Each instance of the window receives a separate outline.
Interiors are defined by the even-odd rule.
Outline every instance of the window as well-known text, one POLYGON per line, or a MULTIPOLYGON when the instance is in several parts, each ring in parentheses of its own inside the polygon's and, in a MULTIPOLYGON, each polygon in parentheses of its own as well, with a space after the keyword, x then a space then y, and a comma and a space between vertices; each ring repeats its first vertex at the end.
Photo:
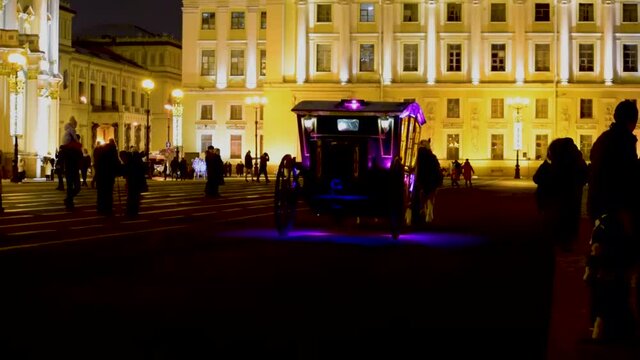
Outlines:
POLYGON ((491 118, 494 119, 500 119, 504 118, 504 99, 500 98, 495 98, 491 99, 491 118))
POLYGON ((206 152, 209 146, 213 145, 213 135, 211 134, 201 134, 200 139, 200 152, 206 152))
POLYGON ((589 161, 590 159, 590 153, 593 142, 593 140, 592 135, 580 135, 579 141, 580 143, 580 150, 582 153, 585 161, 589 161))
POLYGON ((460 116, 460 100, 459 98, 455 98, 453 99, 449 98, 448 100, 447 98, 447 118, 459 118, 460 116))
POLYGON ((245 13, 243 12, 232 12, 231 15, 231 29, 244 29, 245 27, 245 13))
POLYGON ((95 84, 90 84, 90 95, 89 100, 91 105, 95 105, 95 96, 96 98, 95 84))
POLYGON ((550 71, 550 44, 535 44, 535 71, 540 71, 538 72, 546 71, 546 72, 550 71))
POLYGON ((230 51, 231 56, 231 60, 230 75, 233 76, 244 76, 244 50, 236 49, 230 51))
POLYGON ((234 104, 230 105, 230 120, 242 120, 243 118, 243 109, 242 105, 237 104, 234 104))
POLYGON ((623 4, 622 5, 622 22, 637 22, 638 20, 638 5, 636 4, 625 3, 623 4))
POLYGON ((638 46, 635 44, 623 44, 623 72, 638 72, 638 46))
POLYGON ((233 159, 241 159, 242 157, 242 135, 230 135, 230 158, 233 159))
POLYGON ((593 100, 591 99, 580 99, 580 119, 592 119, 593 117, 593 100))
POLYGON ((260 14, 260 29, 265 30, 267 27, 267 13, 264 11, 263 10, 260 14))
POLYGON ((112 87, 111 90, 111 102, 114 107, 117 103, 117 89, 114 87, 112 87))
POLYGON ((491 44, 491 71, 497 72, 501 72, 505 71, 505 67, 506 45, 504 44, 491 44))
POLYGON ((594 72, 594 44, 579 44, 579 72, 594 72))
POLYGON ((213 114, 212 116, 213 110, 213 105, 211 104, 202 104, 200 108, 200 120, 213 120, 213 114))
POLYGON ((359 72, 374 72, 374 44, 360 44, 360 51, 359 72))
POLYGON ((403 44, 403 71, 408 72, 414 72, 418 70, 418 44, 403 44))
POLYGON ((535 3, 534 8, 535 13, 534 17, 534 21, 539 22, 549 22, 550 20, 550 4, 548 3, 535 3))
POLYGON ((266 66, 267 60, 266 53, 266 49, 260 49, 260 63, 259 76, 266 76, 266 66))
POLYGON ((201 57, 201 76, 215 76, 216 74, 215 50, 202 50, 201 57))
POLYGON ((578 21, 581 22, 593 22, 594 20, 594 4, 590 3, 579 3, 578 6, 578 21))
POLYGON ((136 106, 136 102, 137 94, 134 92, 132 92, 131 95, 131 106, 134 107, 136 106))
POLYGON ((548 146, 548 135, 546 134, 537 134, 535 140, 536 147, 535 148, 535 160, 542 160, 546 159, 547 152, 548 146))
POLYGON ((371 3, 361 3, 360 6, 360 22, 373 22, 375 21, 374 12, 374 5, 371 3))
POLYGON ((455 160, 459 159, 460 134, 448 134, 447 137, 447 159, 450 160, 455 160))
POLYGON ((504 3, 492 3, 490 8, 491 14, 491 22, 505 22, 506 20, 506 4, 504 3))
POLYGON ((418 8, 418 4, 416 3, 404 3, 403 6, 403 22, 417 22, 419 19, 418 8))
POLYGON ((126 105, 126 91, 127 90, 123 89, 121 91, 121 99, 122 105, 126 105))
POLYGON ((462 7, 461 3, 447 3, 447 21, 450 22, 459 22, 463 21, 461 19, 462 7))
POLYGON ((78 93, 79 97, 86 96, 84 83, 83 81, 79 81, 78 84, 78 93))
POLYGON ((331 44, 318 44, 316 51, 316 72, 331 72, 331 44))
POLYGON ((504 135, 502 134, 491 134, 491 159, 494 160, 503 160, 504 156, 504 135))
POLYGON ((535 99, 535 118, 538 119, 547 119, 548 117, 548 99, 540 98, 539 99, 535 99))
POLYGON ((448 59, 448 63, 447 70, 451 72, 461 72, 461 61, 462 57, 461 50, 461 44, 448 44, 447 47, 448 59))
POLYGON ((317 9, 316 7, 317 12, 316 21, 319 23, 330 23, 332 20, 331 8, 331 4, 317 4, 317 9))
POLYGON ((204 12, 202 14, 201 29, 204 30, 214 30, 215 28, 215 13, 213 12, 204 12))

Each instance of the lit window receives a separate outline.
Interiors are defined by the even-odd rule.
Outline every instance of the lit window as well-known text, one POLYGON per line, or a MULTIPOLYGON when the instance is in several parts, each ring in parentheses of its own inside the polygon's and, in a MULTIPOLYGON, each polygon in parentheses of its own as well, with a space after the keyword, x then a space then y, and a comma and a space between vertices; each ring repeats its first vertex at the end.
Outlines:
POLYGON ((535 44, 535 70, 540 72, 544 71, 546 72, 550 71, 550 44, 535 44))
POLYGON ((233 159, 241 159, 242 157, 242 135, 230 135, 230 158, 233 159))
POLYGON ((260 49, 260 65, 259 76, 266 76, 266 68, 267 60, 266 53, 266 49, 260 49))
POLYGON ((638 5, 634 3, 634 4, 629 3, 626 3, 622 4, 622 22, 638 22, 638 5))
POLYGON ((491 118, 495 119, 499 119, 504 118, 504 99, 500 98, 495 98, 491 99, 491 118))
POLYGON ((417 3, 404 3, 403 6, 403 22, 416 22, 419 20, 418 5, 417 3))
POLYGON ((374 44, 360 44, 360 53, 359 72, 374 72, 374 44))
POLYGON ((448 99, 447 100, 447 118, 459 118, 460 116, 460 99, 458 98, 450 98, 448 99))
POLYGON ((418 44, 403 44, 403 71, 408 72, 416 72, 418 69, 418 44))
POLYGON ((448 63, 447 70, 451 72, 461 72, 461 61, 462 57, 461 50, 461 44, 448 44, 447 47, 448 59, 448 63))
POLYGON ((331 72, 331 44, 318 44, 316 50, 316 72, 331 72))
POLYGON ((534 21, 537 22, 549 22, 550 20, 550 4, 548 3, 535 3, 534 8, 535 13, 534 17, 534 21))
POLYGON ((260 14, 260 29, 264 30, 265 29, 267 28, 267 13, 264 11, 263 10, 260 14))
POLYGON ((361 3, 360 6, 360 22, 373 22, 375 21, 374 14, 374 4, 370 3, 361 3))
POLYGON ((331 4, 317 4, 316 11, 317 9, 317 14, 316 19, 318 23, 329 23, 332 21, 331 4))
POLYGON ((579 72, 594 72, 594 44, 579 44, 579 72))
POLYGON ((505 66, 506 48, 506 44, 491 44, 491 71, 496 72, 504 72, 506 68, 505 66))
POLYGON ((233 76, 244 76, 244 68, 245 64, 244 57, 244 50, 235 49, 230 51, 231 58, 230 75, 233 76))
POLYGON ((579 3, 578 6, 578 21, 581 22, 593 22, 594 20, 594 4, 590 3, 579 3))
POLYGON ((536 160, 543 160, 546 158, 548 146, 548 135, 546 134, 537 134, 536 137, 535 159, 536 160))
POLYGON ((494 160, 503 160, 504 156, 504 135, 502 134, 491 134, 491 159, 494 160))
POLYGON ((215 13, 213 12, 204 12, 202 14, 201 29, 204 30, 214 30, 215 28, 215 13))
POLYGON ((200 120, 213 120, 213 115, 212 117, 213 109, 213 105, 209 104, 203 104, 205 105, 201 105, 200 114, 200 120))
POLYGON ((243 12, 232 12, 231 15, 231 29, 244 29, 245 27, 245 13, 243 12))
POLYGON ((593 117, 593 100, 591 99, 580 99, 580 119, 592 119, 593 117))
POLYGON ((447 21, 450 22, 461 22, 462 4, 460 3, 447 3, 447 21))
POLYGON ((638 46, 635 44, 623 44, 623 72, 638 72, 638 46))
POLYGON ((548 99, 540 98, 535 100, 535 118, 538 119, 547 119, 548 117, 548 99))
POLYGON ((215 76, 216 74, 215 51, 216 50, 202 50, 201 57, 201 76, 215 76))
POLYGON ((200 139, 200 152, 206 152, 209 146, 213 145, 213 135, 211 134, 201 134, 200 139))
POLYGON ((492 3, 490 8, 491 10, 491 22, 505 22, 506 20, 506 4, 504 3, 492 3))
POLYGON ((459 159, 460 136, 459 134, 447 134, 447 160, 455 160, 459 159))
POLYGON ((243 116, 243 110, 242 105, 237 104, 234 104, 230 105, 230 120, 242 120, 243 116))

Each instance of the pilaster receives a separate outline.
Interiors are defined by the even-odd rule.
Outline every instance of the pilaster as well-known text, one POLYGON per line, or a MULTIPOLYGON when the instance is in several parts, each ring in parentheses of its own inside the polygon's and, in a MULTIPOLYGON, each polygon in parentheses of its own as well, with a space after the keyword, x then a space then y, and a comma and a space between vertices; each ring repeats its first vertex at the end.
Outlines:
POLYGON ((297 29, 296 74, 296 80, 299 85, 306 81, 307 71, 307 19, 308 15, 307 2, 304 0, 297 1, 297 29))
POLYGON ((219 89, 223 89, 227 87, 228 83, 228 64, 229 60, 228 47, 228 36, 230 25, 230 15, 228 7, 219 7, 216 11, 216 87, 219 89))
POLYGON ((258 16, 257 18, 258 8, 252 6, 248 7, 246 27, 247 41, 247 57, 246 87, 253 90, 257 85, 257 73, 258 61, 257 56, 258 16))

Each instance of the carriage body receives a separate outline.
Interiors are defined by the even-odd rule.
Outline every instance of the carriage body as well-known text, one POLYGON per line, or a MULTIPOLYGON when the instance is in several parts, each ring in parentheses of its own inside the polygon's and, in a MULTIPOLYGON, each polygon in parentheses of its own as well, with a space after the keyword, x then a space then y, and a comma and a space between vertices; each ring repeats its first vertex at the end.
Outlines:
MULTIPOLYGON (((403 218, 412 184, 413 166, 416 157, 421 125, 426 122, 418 104, 411 102, 370 102, 361 100, 350 99, 339 101, 301 101, 292 110, 297 116, 297 125, 300 144, 300 158, 295 160, 287 154, 281 163, 282 172, 291 167, 291 189, 283 190, 281 184, 276 183, 276 190, 289 192, 297 199, 301 197, 316 214, 330 214, 334 216, 374 216, 403 218)), ((276 193, 276 212, 278 212, 278 198, 280 194, 276 193)))

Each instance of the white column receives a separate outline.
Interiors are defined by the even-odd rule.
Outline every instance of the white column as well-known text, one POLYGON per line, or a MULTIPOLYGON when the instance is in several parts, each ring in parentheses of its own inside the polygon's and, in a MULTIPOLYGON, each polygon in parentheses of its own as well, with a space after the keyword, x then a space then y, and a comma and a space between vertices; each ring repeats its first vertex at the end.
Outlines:
MULTIPOLYGON (((50 99, 47 97, 38 95, 38 104, 36 124, 35 142, 34 146, 36 154, 38 155, 38 159, 47 154, 49 146, 48 142, 49 122, 49 109, 50 99)), ((36 177, 41 177, 40 171, 41 171, 40 161, 39 159, 36 168, 36 177)), ((81 139, 84 144, 87 139, 81 139)))
POLYGON ((570 4, 571 0, 560 0, 559 7, 559 42, 557 50, 559 53, 558 60, 559 58, 559 76, 561 84, 567 84, 569 79, 570 50, 569 52, 570 38, 569 30, 570 24, 570 4))
POLYGON ((343 84, 348 82, 350 78, 350 65, 351 53, 350 19, 349 2, 342 0, 338 6, 338 23, 340 27, 340 80, 343 84))
POLYGON ((228 66, 229 58, 227 40, 230 26, 229 9, 226 7, 219 7, 216 11, 216 68, 216 88, 223 89, 227 87, 228 75, 228 66))
POLYGON ((296 79, 298 84, 304 83, 306 79, 307 67, 307 2, 304 0, 300 0, 297 4, 297 29, 296 74, 296 79))
POLYGON ((603 70, 604 82, 607 86, 613 84, 614 70, 614 30, 615 15, 614 12, 614 4, 613 0, 603 0, 602 5, 602 12, 603 18, 602 22, 603 34, 603 44, 604 66, 603 70))
POLYGON ((383 84, 391 84, 392 80, 393 50, 393 26, 394 22, 393 11, 393 2, 390 0, 384 0, 383 9, 383 59, 383 84))
POLYGON ((257 15, 258 11, 257 7, 248 7, 248 13, 246 26, 247 42, 247 56, 246 87, 253 90, 257 85, 257 61, 258 63, 257 54, 257 24, 258 20, 257 15))
POLYGON ((482 30, 482 9, 480 0, 473 0, 471 7, 470 21, 471 21, 469 57, 463 54, 463 59, 467 59, 470 63, 472 84, 476 85, 479 84, 481 76, 482 43, 482 36, 481 38, 482 30))
POLYGON ((32 33, 39 35, 39 49, 46 52, 49 47, 49 28, 47 18, 48 13, 47 0, 35 0, 33 3, 33 8, 35 15, 35 17, 32 28, 32 33))
POLYGON ((426 29, 427 43, 426 56, 427 62, 426 66, 427 76, 427 84, 435 84, 436 80, 436 48, 437 44, 436 39, 436 0, 428 0, 426 7, 427 14, 426 29))
POLYGON ((525 35, 525 0, 514 0, 514 12, 513 10, 515 30, 514 35, 515 52, 511 52, 515 57, 515 79, 517 84, 523 84, 525 80, 525 62, 527 55, 525 43, 526 40, 525 35))
POLYGON ((18 30, 17 11, 17 0, 8 0, 5 5, 5 9, 3 13, 4 17, 4 29, 9 30, 18 30))
POLYGON ((48 55, 50 66, 50 70, 51 74, 59 74, 59 7, 59 0, 52 0, 51 3, 53 7, 48 10, 51 15, 51 22, 48 26, 49 32, 48 55))
POLYGON ((34 154, 37 151, 38 133, 37 129, 39 112, 40 100, 39 102, 38 79, 32 73, 35 69, 31 68, 29 71, 24 93, 24 101, 25 105, 24 109, 25 113, 24 132, 24 139, 25 139, 23 151, 34 154))

